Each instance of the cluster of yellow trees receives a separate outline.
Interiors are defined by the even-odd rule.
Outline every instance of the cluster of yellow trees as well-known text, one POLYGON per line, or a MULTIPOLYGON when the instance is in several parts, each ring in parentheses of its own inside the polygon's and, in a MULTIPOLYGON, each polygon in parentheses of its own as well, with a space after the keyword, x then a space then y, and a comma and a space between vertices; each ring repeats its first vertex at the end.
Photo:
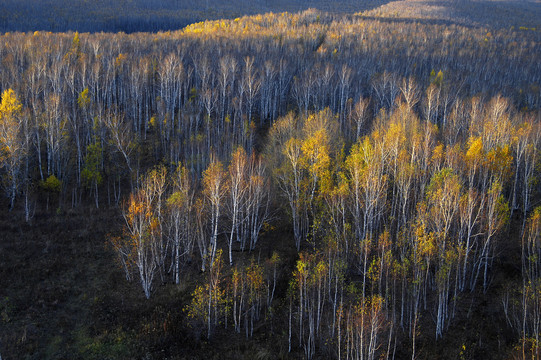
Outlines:
MULTIPOLYGON (((509 322, 523 340, 523 351, 538 355, 540 237, 538 208, 529 220, 510 225, 510 216, 523 219, 532 211, 532 198, 537 189, 536 176, 541 128, 533 115, 516 112, 503 97, 496 97, 485 103, 474 97, 455 108, 441 127, 418 115, 415 105, 405 88, 390 111, 380 110, 369 130, 352 142, 342 136, 338 116, 326 109, 306 116, 290 114, 277 120, 269 132, 262 157, 247 157, 242 147, 233 152, 226 170, 220 162, 212 161, 203 176, 193 201, 197 221, 185 221, 184 230, 195 224, 203 269, 208 269, 207 281, 193 292, 193 302, 185 309, 196 326, 206 326, 209 338, 218 324, 224 324, 251 337, 255 323, 266 313, 271 314, 277 275, 277 254, 264 265, 253 261, 246 267, 223 268, 222 249, 229 249, 229 264, 233 265, 232 248, 253 250, 263 223, 268 220, 268 200, 260 201, 252 187, 271 183, 272 192, 284 200, 273 203, 274 208, 287 212, 292 228, 291 236, 300 257, 291 276, 287 296, 289 349, 301 348, 310 359, 324 346, 330 346, 339 358, 356 357, 374 359, 381 356, 391 357, 404 337, 411 340, 412 359, 416 356, 416 341, 423 323, 423 337, 430 328, 436 339, 443 338, 464 298, 488 290, 493 280, 493 263, 510 228, 522 234, 523 285, 512 289, 501 299, 509 322), (254 213, 259 220, 252 223, 254 213), (252 229, 244 236, 244 228, 252 229), (253 200, 259 205, 249 207, 253 200)), ((159 205, 145 211, 133 204, 151 204, 153 200, 137 200, 143 190, 139 190, 130 200, 126 218, 132 248, 138 249, 137 236, 144 232, 153 245, 152 238, 167 221, 160 220, 159 205), (133 217, 141 212, 147 219, 147 231, 134 232, 133 217)), ((163 185, 151 185, 148 179, 165 179, 165 173, 153 170, 142 184, 158 203, 163 185)), ((174 192, 166 203, 190 197, 174 192)), ((143 286, 148 282, 140 271, 143 286)), ((510 236, 516 242, 520 236, 510 236)))
MULTIPOLYGON (((434 316, 436 339, 443 336, 464 292, 473 292, 478 285, 485 291, 490 286, 492 264, 497 254, 499 237, 514 210, 526 214, 531 210, 531 195, 536 187, 535 170, 541 133, 538 122, 531 116, 513 112, 504 98, 496 97, 484 105, 474 97, 466 109, 456 109, 441 128, 426 120, 422 120, 406 102, 399 101, 390 113, 382 111, 374 121, 371 131, 347 147, 339 138, 337 119, 326 110, 301 119, 292 115, 278 120, 269 134, 269 147, 276 150, 269 152, 276 183, 288 201, 297 249, 307 242, 309 254, 299 260, 295 277, 299 339, 309 358, 319 342, 324 343, 331 335, 336 336, 336 307, 351 308, 355 304, 376 303, 386 325, 393 327, 384 343, 392 344, 390 336, 401 330, 410 334, 414 356, 416 330, 420 318, 434 316), (360 296, 348 298, 352 303, 346 307, 343 286, 335 283, 352 272, 360 276, 360 296), (325 303, 334 310, 325 313, 333 325, 330 334, 319 331, 320 309, 325 303), (459 116, 468 116, 467 127, 461 126, 459 116), (350 272, 332 274, 344 265, 350 272), (339 288, 340 296, 333 295, 333 288, 339 288), (309 260, 316 255, 322 260, 309 260)), ((383 330, 383 326, 377 326, 372 335, 383 330)), ((377 346, 384 354, 390 350, 377 346)))
POLYGON ((218 325, 223 324, 226 329, 231 325, 238 334, 244 331, 246 338, 253 336, 255 326, 262 318, 272 317, 274 297, 278 278, 281 272, 279 268, 281 260, 276 252, 262 265, 255 262, 254 257, 246 268, 235 264, 228 276, 224 276, 222 253, 221 249, 217 251, 213 262, 209 264, 209 270, 205 284, 197 286, 192 295, 192 301, 184 309, 195 330, 199 332, 203 327, 207 327, 207 338, 210 338, 218 325))
POLYGON ((182 264, 191 261, 196 243, 201 257, 201 270, 205 271, 208 265, 213 272, 217 261, 218 241, 218 236, 226 232, 229 255, 229 263, 233 266, 233 248, 238 247, 241 251, 254 250, 260 233, 270 216, 269 201, 269 184, 261 158, 253 153, 249 157, 241 146, 232 155, 231 162, 226 170, 218 160, 213 160, 203 174, 200 185, 194 185, 194 180, 186 168, 180 165, 168 176, 166 167, 160 166, 151 170, 139 180, 134 190, 123 204, 122 211, 125 221, 124 233, 120 236, 111 236, 111 241, 117 253, 128 280, 132 280, 133 272, 137 273, 146 297, 150 297, 154 279, 159 274, 162 283, 171 276, 175 283, 180 283, 182 264))

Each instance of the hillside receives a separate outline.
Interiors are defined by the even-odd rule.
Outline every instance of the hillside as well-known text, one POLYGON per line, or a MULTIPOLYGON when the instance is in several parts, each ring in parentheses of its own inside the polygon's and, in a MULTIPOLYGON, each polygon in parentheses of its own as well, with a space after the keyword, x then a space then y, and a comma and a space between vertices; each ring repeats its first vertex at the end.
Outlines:
POLYGON ((391 19, 395 21, 402 20, 416 21, 428 20, 472 26, 494 28, 517 28, 538 29, 541 23, 541 4, 537 1, 450 1, 428 0, 424 1, 412 0, 403 0, 399 1, 392 1, 375 8, 361 12, 363 16, 391 19))
POLYGON ((250 1, 243 0, 219 1, 155 0, 151 1, 135 0, 97 1, 75 0, 71 1, 55 0, 46 0, 38 2, 27 0, 4 0, 0 5, 0 32, 15 31, 46 31, 61 32, 68 31, 91 32, 128 32, 177 30, 195 22, 225 18, 231 19, 247 15, 270 12, 291 12, 302 11, 310 8, 337 14, 359 13, 365 16, 393 19, 416 20, 433 20, 470 26, 484 26, 494 28, 507 28, 512 27, 539 28, 541 16, 541 6, 538 1, 477 1, 409 0, 393 1, 371 0, 364 1, 338 0, 327 1, 319 0, 296 0, 292 1, 276 0, 266 0, 250 1))
POLYGON ((59 32, 68 31, 91 32, 126 32, 178 30, 192 23, 212 19, 228 18, 232 19, 241 16, 267 12, 300 11, 310 8, 339 13, 351 13, 366 10, 382 4, 380 0, 363 1, 341 0, 328 1, 318 0, 295 0, 291 1, 279 0, 265 0, 251 1, 241 0, 219 1, 159 0, 121 0, 109 1, 99 0, 95 1, 77 0, 70 1, 58 0, 46 0, 37 2, 32 0, 5 0, 0 3, 0 32, 13 31, 48 31, 59 32))

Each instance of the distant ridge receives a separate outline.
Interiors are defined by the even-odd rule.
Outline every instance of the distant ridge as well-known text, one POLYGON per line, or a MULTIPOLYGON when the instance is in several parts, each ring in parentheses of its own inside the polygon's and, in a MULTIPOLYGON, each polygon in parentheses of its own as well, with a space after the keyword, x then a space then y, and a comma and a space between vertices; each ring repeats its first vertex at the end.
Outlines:
POLYGON ((244 0, 202 0, 197 2, 185 0, 116 0, 112 1, 98 0, 94 1, 76 0, 45 0, 37 2, 32 0, 2 0, 0 4, 0 32, 17 31, 42 31, 63 32, 68 31, 91 32, 147 32, 177 30, 195 22, 224 18, 233 18, 267 12, 295 12, 313 8, 324 11, 351 13, 368 10, 384 4, 382 0, 355 1, 351 0, 309 0, 258 0, 254 1, 244 0))

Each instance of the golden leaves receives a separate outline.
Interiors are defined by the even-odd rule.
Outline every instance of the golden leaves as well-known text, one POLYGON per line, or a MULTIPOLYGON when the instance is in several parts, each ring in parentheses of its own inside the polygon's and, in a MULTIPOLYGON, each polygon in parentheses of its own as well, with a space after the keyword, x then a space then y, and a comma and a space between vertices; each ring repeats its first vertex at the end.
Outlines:
POLYGON ((6 90, 2 94, 2 99, 0 103, 0 121, 4 122, 11 119, 19 113, 22 109, 22 105, 19 101, 15 92, 11 88, 6 90))

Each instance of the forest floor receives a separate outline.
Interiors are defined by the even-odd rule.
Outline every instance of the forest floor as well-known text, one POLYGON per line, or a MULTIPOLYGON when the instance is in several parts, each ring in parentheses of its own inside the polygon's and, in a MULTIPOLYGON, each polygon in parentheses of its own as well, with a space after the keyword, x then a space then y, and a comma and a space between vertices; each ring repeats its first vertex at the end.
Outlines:
MULTIPOLYGON (((255 330, 253 338, 249 339, 222 324, 209 342, 204 329, 195 327, 186 317, 184 308, 190 301, 193 288, 204 280, 195 263, 184 268, 181 284, 162 284, 158 279, 151 299, 146 300, 137 281, 128 282, 107 240, 107 234, 118 232, 123 222, 118 209, 102 209, 86 208, 75 211, 38 211, 30 223, 25 223, 20 213, 4 211, 0 214, 0 353, 6 359, 149 359, 244 359, 303 358, 300 351, 288 353, 287 344, 287 320, 287 286, 297 258, 291 235, 285 223, 278 224, 275 230, 264 235, 254 253, 236 254, 239 263, 248 263, 253 256, 258 260, 269 258, 273 250, 278 250, 283 260, 273 315, 261 321, 255 330)), ((419 337, 417 347, 420 359, 508 359, 517 340, 506 325, 500 301, 493 299, 502 298, 507 284, 518 279, 521 270, 512 264, 520 263, 513 233, 509 231, 509 241, 502 239, 489 290, 485 295, 479 288, 473 294, 465 293, 458 300, 457 312, 443 340, 435 341, 432 332, 434 321, 428 314, 420 321, 423 336, 419 337)), ((396 344, 395 358, 400 359, 409 353, 411 345, 408 336, 400 336, 404 342, 396 344)), ((316 358, 327 358, 331 355, 322 345, 316 358)))
MULTIPOLYGON (((200 340, 201 329, 191 327, 185 316, 184 308, 190 301, 195 284, 203 282, 203 276, 194 265, 183 269, 183 278, 180 285, 155 281, 155 289, 150 300, 146 300, 138 281, 128 282, 107 239, 107 234, 117 232, 124 222, 118 209, 87 209, 55 213, 38 210, 30 224, 25 223, 20 213, 4 211, 0 213, 0 330, 0 355, 7 359, 167 359, 199 358, 204 354, 207 359, 231 359, 260 357, 266 354, 274 354, 277 350, 268 335, 273 332, 256 330, 256 335, 248 342, 243 335, 231 335, 231 329, 219 330, 211 343, 200 340)), ((277 248, 289 261, 283 275, 290 274, 295 261, 293 244, 286 244, 288 237, 278 231, 261 240, 261 245, 255 253, 239 255, 239 262, 248 262, 251 257, 270 257, 273 248, 277 248)), ((283 298, 288 283, 285 279, 278 286, 277 295, 283 298)), ((280 353, 287 354, 287 347, 279 349, 280 353)))

